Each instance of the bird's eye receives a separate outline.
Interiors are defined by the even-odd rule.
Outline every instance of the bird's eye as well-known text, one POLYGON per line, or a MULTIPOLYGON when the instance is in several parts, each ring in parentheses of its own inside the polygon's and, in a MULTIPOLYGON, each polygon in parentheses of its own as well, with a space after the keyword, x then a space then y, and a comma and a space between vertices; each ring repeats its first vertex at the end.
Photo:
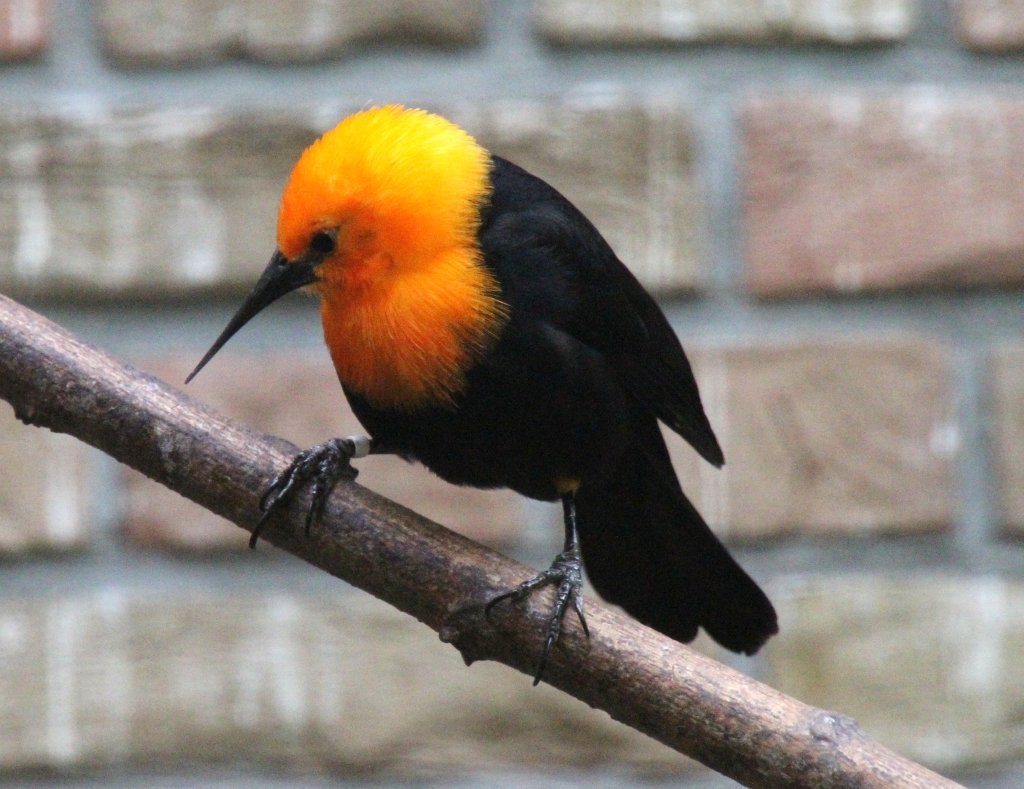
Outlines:
POLYGON ((313 252, 320 254, 328 254, 334 251, 336 243, 334 233, 322 230, 314 233, 311 237, 309 244, 309 249, 313 252))

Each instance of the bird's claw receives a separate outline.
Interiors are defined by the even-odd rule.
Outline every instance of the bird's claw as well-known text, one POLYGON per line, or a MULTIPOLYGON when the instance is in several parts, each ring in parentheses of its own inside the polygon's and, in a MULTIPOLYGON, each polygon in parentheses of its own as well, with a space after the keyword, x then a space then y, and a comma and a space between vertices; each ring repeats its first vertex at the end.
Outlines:
POLYGON ((312 480, 312 498, 305 520, 305 531, 307 535, 322 516, 328 498, 336 483, 343 479, 354 480, 359 472, 349 462, 358 452, 353 438, 335 438, 298 453, 288 467, 276 476, 261 497, 259 505, 262 514, 251 534, 249 545, 254 548, 265 525, 274 511, 288 501, 298 489, 312 480))
POLYGON ((544 643, 535 673, 533 685, 537 685, 542 678, 550 653, 560 634, 563 620, 570 602, 588 639, 590 634, 583 610, 582 583, 582 563, 578 548, 573 547, 559 554, 549 568, 512 589, 493 598, 485 605, 484 613, 488 618, 495 605, 505 600, 520 602, 537 589, 550 585, 557 585, 554 607, 548 621, 544 643))

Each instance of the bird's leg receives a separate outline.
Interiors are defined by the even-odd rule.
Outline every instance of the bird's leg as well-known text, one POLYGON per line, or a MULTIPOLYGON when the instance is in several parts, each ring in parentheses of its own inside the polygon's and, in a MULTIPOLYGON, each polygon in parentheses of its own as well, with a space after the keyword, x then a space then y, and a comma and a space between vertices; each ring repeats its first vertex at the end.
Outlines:
POLYGON ((541 679, 550 653, 560 633, 563 619, 570 601, 588 639, 590 634, 583 611, 582 588, 582 562, 578 544, 575 501, 573 493, 565 493, 562 498, 565 532, 564 550, 557 556, 549 568, 512 589, 491 599, 484 608, 486 617, 496 604, 507 599, 517 602, 524 599, 537 589, 549 585, 557 585, 555 604, 548 622, 545 640, 532 684, 537 685, 541 679))
POLYGON ((296 491, 307 483, 312 482, 312 500, 306 515, 305 530, 308 536, 312 527, 322 516, 327 500, 336 483, 342 479, 354 480, 359 472, 351 465, 352 458, 361 458, 375 452, 377 448, 369 437, 360 435, 343 438, 335 438, 300 452, 284 470, 275 477, 260 499, 259 507, 263 513, 252 532, 250 540, 250 548, 254 548, 265 525, 272 513, 290 499, 296 491))

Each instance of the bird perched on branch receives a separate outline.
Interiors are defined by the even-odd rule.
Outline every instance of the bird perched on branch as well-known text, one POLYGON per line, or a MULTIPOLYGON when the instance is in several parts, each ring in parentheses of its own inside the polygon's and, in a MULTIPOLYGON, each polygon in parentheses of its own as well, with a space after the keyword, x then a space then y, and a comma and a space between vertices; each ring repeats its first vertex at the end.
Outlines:
POLYGON ((705 415, 690 363, 662 312, 583 214, 547 183, 479 146, 472 137, 439 115, 386 105, 352 115, 312 144, 299 158, 283 192, 278 215, 277 248, 257 285, 191 375, 189 381, 242 325, 280 296, 307 285, 319 296, 325 340, 348 402, 371 438, 333 439, 299 454, 268 488, 252 545, 270 514, 307 483, 314 492, 305 527, 314 526, 336 481, 356 475, 349 461, 370 453, 393 453, 423 464, 448 482, 484 488, 508 487, 530 498, 562 502, 565 546, 548 570, 489 601, 487 612, 506 599, 522 599, 541 586, 554 585, 557 591, 534 682, 539 680, 570 605, 586 631, 581 595, 582 567, 598 593, 642 622, 681 642, 692 640, 700 627, 729 650, 752 654, 778 629, 775 611, 764 593, 728 553, 684 494, 672 467, 658 421, 680 434, 710 464, 722 466, 723 453, 705 415))

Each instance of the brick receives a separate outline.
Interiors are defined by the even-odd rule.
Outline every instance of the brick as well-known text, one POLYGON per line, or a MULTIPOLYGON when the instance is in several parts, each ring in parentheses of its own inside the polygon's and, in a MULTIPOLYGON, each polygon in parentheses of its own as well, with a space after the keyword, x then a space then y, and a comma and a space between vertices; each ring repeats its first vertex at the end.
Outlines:
POLYGON ((390 40, 405 40, 451 47, 474 43, 482 33, 485 9, 484 0, 392 0, 376 3, 354 3, 343 0, 305 0, 284 4, 269 0, 190 0, 170 4, 154 0, 102 0, 99 17, 105 51, 117 62, 127 66, 186 65, 226 59, 240 55, 260 60, 302 62, 336 56, 356 46, 390 40))
POLYGON ((775 588, 773 598, 780 614, 781 632, 764 650, 769 684, 808 703, 852 716, 868 734, 904 754, 942 770, 1020 759, 1024 753, 1024 727, 1019 714, 1024 702, 1024 667, 1018 657, 1024 649, 1024 583, 997 577, 923 573, 897 576, 850 575, 796 579, 775 588))
MULTIPOLYGON (((953 519, 952 475, 960 438, 953 414, 948 351, 924 340, 890 338, 860 342, 795 344, 787 346, 701 349, 691 353, 707 410, 726 451, 728 463, 721 472, 703 463, 677 436, 670 436, 670 449, 687 491, 716 530, 735 540, 786 535, 882 532, 923 532, 947 528, 953 519)), ((344 403, 327 358, 253 358, 225 353, 189 387, 190 393, 221 411, 304 446, 360 429, 344 403), (259 369, 274 370, 272 381, 257 379, 259 369)), ((523 527, 522 499, 509 492, 483 492, 453 487, 393 458, 367 458, 359 462, 363 484, 469 536, 500 547, 516 543, 523 527)), ((137 475, 129 473, 125 532, 137 543, 190 549, 243 544, 246 534, 137 475)), ((180 384, 195 359, 161 359, 143 366, 174 384, 180 384)))
POLYGON ((0 503, 0 553, 9 555, 37 551, 62 551, 82 548, 88 542, 91 492, 88 461, 95 458, 92 450, 71 437, 19 423, 6 403, 0 406, 0 503))
POLYGON ((1004 52, 1024 49, 1024 0, 956 0, 954 4, 956 30, 961 42, 973 49, 981 51, 1004 52))
POLYGON ((50 25, 50 0, 0 0, 0 61, 18 60, 38 55, 49 45, 50 25))
MULTIPOLYGON (((109 296, 117 294, 160 296, 248 290, 272 250, 279 194, 298 155, 320 132, 324 123, 294 112, 286 123, 262 114, 179 109, 168 111, 52 115, 29 112, 0 114, 0 178, 10 182, 0 193, 0 289, 20 296, 109 296)), ((595 220, 623 258, 652 289, 670 292, 695 286, 703 221, 694 172, 693 139, 679 109, 579 102, 518 104, 497 104, 481 110, 457 107, 452 115, 488 145, 550 179, 595 220)), ((350 111, 339 106, 318 112, 330 125, 350 111)))
POLYGON ((277 202, 284 182, 297 154, 316 137, 316 127, 294 120, 282 122, 266 116, 177 109, 116 113, 51 114, 9 111, 0 115, 0 178, 7 182, 0 194, 0 290, 24 296, 90 296, 119 294, 158 295, 246 289, 273 249, 277 202))
POLYGON ((334 771, 399 779, 494 770, 596 769, 674 775, 694 769, 685 758, 549 687, 532 688, 529 678, 491 662, 465 667, 458 653, 413 619, 353 591, 299 596, 278 589, 264 594, 163 592, 143 595, 127 591, 0 603, 0 766, 8 771, 56 768, 69 773, 99 765, 181 766, 248 765, 270 770, 334 771))
POLYGON ((850 292, 915 287, 957 287, 967 285, 998 285, 1024 282, 1024 100, 1019 94, 967 95, 938 90, 910 89, 881 96, 842 91, 831 95, 790 95, 750 100, 742 113, 744 143, 745 229, 749 286, 760 296, 782 296, 813 292, 850 292))
MULTIPOLYGON (((303 448, 330 438, 364 432, 346 403, 326 353, 254 356, 223 351, 188 388, 189 394, 225 414, 288 440, 303 448)), ((449 485, 423 469, 394 457, 369 457, 357 461, 360 483, 474 539, 499 547, 515 544, 522 533, 522 498, 508 491, 483 491, 449 485)), ((125 468, 124 534, 137 545, 190 550, 243 547, 248 541, 248 533, 129 469, 125 468)), ((140 366, 178 387, 198 359, 198 353, 193 357, 172 356, 144 361, 140 366)), ((311 315, 310 332, 320 332, 319 322, 311 315)))
POLYGON ((699 265, 704 241, 704 208, 700 200, 695 161, 695 143, 686 112, 673 104, 642 104, 609 97, 589 97, 557 102, 506 101, 493 103, 481 108, 457 107, 451 117, 472 131, 484 147, 522 166, 548 181, 580 208, 605 236, 616 252, 648 288, 661 293, 693 289, 701 280, 699 265))
POLYGON ((764 0, 736 0, 726 3, 714 0, 566 0, 536 0, 536 25, 542 34, 560 44, 630 45, 727 41, 758 43, 769 41, 810 41, 844 44, 885 43, 905 39, 910 33, 916 20, 917 4, 914 0, 842 0, 824 3, 817 0, 799 0, 781 3, 764 0))
POLYGON ((997 350, 992 361, 992 380, 990 396, 991 436, 995 458, 995 471, 999 487, 1000 519, 1005 530, 1024 536, 1024 457, 1020 451, 1024 443, 1024 345, 1005 345, 997 350))
POLYGON ((787 534, 921 533, 949 527, 955 513, 952 492, 953 464, 959 443, 953 403, 949 353, 945 348, 925 340, 891 337, 837 342, 807 342, 782 345, 699 349, 691 355, 707 412, 726 453, 726 466, 720 471, 703 462, 678 436, 670 435, 670 449, 685 488, 710 524, 720 533, 735 539, 775 537, 787 534))

